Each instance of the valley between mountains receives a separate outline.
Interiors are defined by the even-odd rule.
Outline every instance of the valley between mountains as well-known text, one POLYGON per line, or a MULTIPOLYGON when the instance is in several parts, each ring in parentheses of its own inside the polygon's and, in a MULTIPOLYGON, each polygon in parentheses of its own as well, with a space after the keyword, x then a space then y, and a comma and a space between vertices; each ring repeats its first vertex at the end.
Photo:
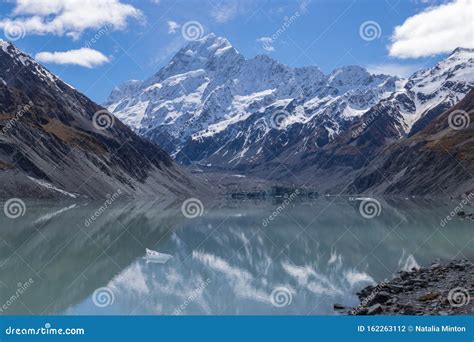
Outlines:
POLYGON ((387 75, 373 75, 361 66, 344 66, 326 75, 315 66, 292 68, 263 55, 248 59, 238 52, 227 39, 210 34, 183 47, 168 64, 144 81, 132 80, 115 88, 101 108, 10 43, 2 41, 0 52, 0 196, 103 198, 120 189, 130 197, 185 197, 216 192, 264 190, 277 186, 305 188, 323 194, 457 196, 474 189, 472 178, 474 171, 474 49, 459 48, 433 67, 421 70, 406 79, 387 75))

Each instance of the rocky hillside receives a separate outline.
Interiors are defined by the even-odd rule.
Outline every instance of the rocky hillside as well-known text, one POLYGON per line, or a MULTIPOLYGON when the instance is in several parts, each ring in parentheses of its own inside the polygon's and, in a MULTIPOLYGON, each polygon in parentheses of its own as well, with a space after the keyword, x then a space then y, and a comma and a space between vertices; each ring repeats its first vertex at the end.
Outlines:
POLYGON ((67 84, 63 82, 27 55, 8 42, 0 40, 0 197, 47 197, 54 196, 104 198, 120 190, 124 196, 171 196, 187 194, 198 189, 198 185, 179 169, 168 155, 157 146, 139 137, 112 115, 67 84))
POLYGON ((352 186, 358 193, 367 192, 394 194, 406 193, 411 194, 458 194, 469 193, 474 190, 474 91, 471 91, 464 99, 447 111, 437 117, 426 127, 407 139, 389 146, 369 164, 367 168, 356 178, 352 186))
POLYGON ((368 286, 358 293, 361 304, 347 312, 352 315, 443 315, 472 315, 474 311, 474 303, 471 299, 472 291, 472 279, 474 275, 474 264, 468 260, 454 260, 448 264, 442 265, 437 262, 433 263, 429 268, 417 268, 407 271, 400 271, 397 277, 387 282, 383 282, 374 286, 368 286))
MULTIPOLYGON (((262 171, 259 166, 255 171, 262 176, 271 171, 276 179, 289 179, 293 183, 315 186, 322 192, 335 193, 359 193, 368 189, 353 183, 356 178, 374 165, 374 161, 384 149, 398 144, 415 135, 441 114, 459 102, 474 86, 474 49, 457 49, 447 58, 430 69, 419 71, 407 80, 404 86, 380 101, 361 116, 353 121, 350 126, 325 145, 310 146, 306 149, 299 149, 298 145, 285 149, 278 155, 278 159, 265 164, 262 171)), ((378 180, 396 176, 392 173, 378 173, 378 180)), ((399 184, 398 193, 412 192, 411 190, 399 184)), ((413 150, 413 163, 418 163, 417 150, 413 150)), ((440 175, 448 175, 450 169, 445 169, 440 175)), ((386 192, 381 187, 377 192, 386 192)), ((450 186, 450 193, 455 190, 450 186)), ((427 194, 427 190, 421 193, 427 194)))

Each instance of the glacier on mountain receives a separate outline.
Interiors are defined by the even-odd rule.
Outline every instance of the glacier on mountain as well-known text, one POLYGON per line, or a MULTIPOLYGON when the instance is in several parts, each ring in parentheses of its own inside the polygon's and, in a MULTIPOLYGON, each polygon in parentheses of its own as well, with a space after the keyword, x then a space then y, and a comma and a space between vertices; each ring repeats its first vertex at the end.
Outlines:
POLYGON ((307 147, 309 142, 321 146, 332 140, 377 104, 390 107, 398 115, 400 136, 407 135, 423 126, 423 119, 432 116, 440 110, 457 102, 474 86, 474 53, 472 49, 457 49, 447 58, 431 68, 419 71, 407 79, 386 75, 373 75, 361 66, 343 66, 326 75, 314 66, 293 68, 282 64, 265 55, 247 59, 232 46, 227 39, 211 34, 191 42, 177 53, 168 64, 147 80, 127 82, 113 90, 105 105, 120 119, 141 135, 156 142, 183 164, 193 162, 234 165, 244 160, 254 163, 265 150, 272 150, 270 143, 283 139, 278 148, 284 148, 296 143, 302 144, 296 151, 307 147), (294 138, 293 134, 300 134, 299 142, 294 138))

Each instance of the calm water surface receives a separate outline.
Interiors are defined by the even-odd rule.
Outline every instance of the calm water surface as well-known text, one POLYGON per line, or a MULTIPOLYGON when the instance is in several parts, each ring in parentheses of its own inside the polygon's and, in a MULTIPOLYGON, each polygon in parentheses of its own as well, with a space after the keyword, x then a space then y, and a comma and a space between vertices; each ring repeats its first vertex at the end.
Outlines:
POLYGON ((122 314, 128 315, 151 314, 155 315, 180 314, 265 314, 334 315, 333 303, 351 306, 358 304, 356 292, 366 285, 392 277, 398 270, 427 265, 435 259, 474 258, 473 221, 454 219, 443 228, 439 222, 455 208, 459 201, 380 200, 381 208, 379 216, 369 219, 359 213, 360 202, 343 198, 326 197, 315 200, 296 200, 282 208, 280 199, 245 201, 223 199, 205 202, 203 215, 192 219, 182 216, 181 203, 167 204, 154 202, 126 203, 115 201, 90 224, 85 223, 104 203, 52 203, 26 202, 26 214, 16 219, 9 219, 0 214, 0 307, 4 305, 1 314, 122 314), (145 260, 146 248, 171 255, 171 259, 164 264, 145 260), (275 212, 275 218, 264 227, 263 220, 275 212))

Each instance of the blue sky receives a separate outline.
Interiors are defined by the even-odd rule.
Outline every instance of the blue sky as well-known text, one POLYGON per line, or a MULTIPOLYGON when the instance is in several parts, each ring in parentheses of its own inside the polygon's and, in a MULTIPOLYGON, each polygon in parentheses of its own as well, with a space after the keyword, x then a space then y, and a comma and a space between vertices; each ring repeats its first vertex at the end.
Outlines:
POLYGON ((103 102, 115 85, 130 79, 145 79, 159 70, 186 41, 182 27, 187 23, 197 29, 200 36, 211 32, 227 38, 247 59, 259 54, 266 54, 283 63, 292 66, 318 65, 326 74, 338 66, 356 64, 366 66, 369 70, 405 76, 422 67, 431 66, 457 46, 473 47, 473 29, 465 23, 472 22, 473 0, 436 1, 422 0, 301 0, 297 1, 255 0, 180 0, 104 0, 100 1, 84 0, 15 0, 0 3, 0 25, 5 39, 11 40, 21 49, 40 60, 50 70, 97 102, 103 102), (466 22, 458 15, 468 16, 466 22))

